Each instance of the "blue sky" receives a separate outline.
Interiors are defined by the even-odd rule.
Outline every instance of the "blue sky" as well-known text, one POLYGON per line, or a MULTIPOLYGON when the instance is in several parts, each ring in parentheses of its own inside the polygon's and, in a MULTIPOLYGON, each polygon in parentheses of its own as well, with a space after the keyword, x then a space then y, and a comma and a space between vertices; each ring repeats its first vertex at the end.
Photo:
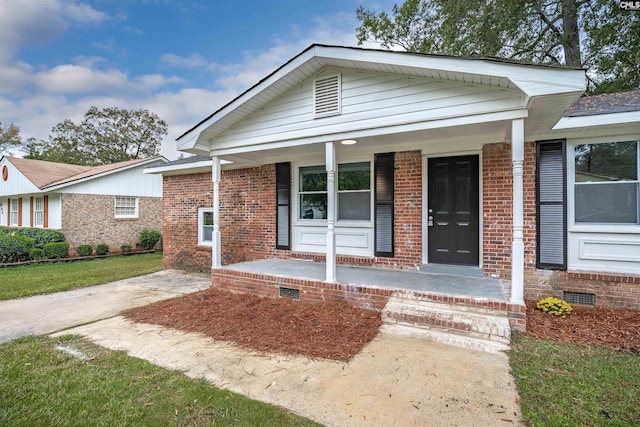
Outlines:
POLYGON ((387 0, 217 0, 207 1, 151 0, 0 0, 0 122, 18 125, 23 138, 47 139, 52 127, 67 118, 78 122, 90 106, 134 109, 145 108, 157 114, 169 123, 169 135, 163 143, 162 154, 171 159, 177 158, 173 139, 313 43, 355 46, 356 8, 361 5, 377 11, 390 10, 394 2, 387 0))

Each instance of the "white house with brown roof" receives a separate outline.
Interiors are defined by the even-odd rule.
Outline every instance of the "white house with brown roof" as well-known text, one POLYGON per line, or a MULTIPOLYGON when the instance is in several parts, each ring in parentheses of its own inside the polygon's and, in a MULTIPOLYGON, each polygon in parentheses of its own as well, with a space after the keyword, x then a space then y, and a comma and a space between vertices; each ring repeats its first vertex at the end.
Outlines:
POLYGON ((140 159, 93 167, 3 156, 0 160, 0 226, 17 227, 39 227, 61 230, 72 249, 82 244, 109 244, 111 251, 118 251, 121 245, 135 245, 140 231, 144 229, 162 229, 162 181, 160 177, 144 174, 142 169, 167 162, 163 157, 140 159))

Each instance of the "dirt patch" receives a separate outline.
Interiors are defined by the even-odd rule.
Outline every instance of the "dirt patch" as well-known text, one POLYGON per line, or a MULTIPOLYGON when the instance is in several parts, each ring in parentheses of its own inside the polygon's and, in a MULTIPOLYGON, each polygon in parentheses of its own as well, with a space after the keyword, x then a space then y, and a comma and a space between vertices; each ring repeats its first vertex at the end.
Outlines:
POLYGON ((570 343, 585 346, 597 346, 606 348, 610 350, 640 354, 640 311, 632 310, 617 310, 594 307, 573 306, 573 312, 565 318, 561 318, 547 314, 535 308, 536 301, 527 301, 527 323, 528 333, 534 337, 552 340, 564 343, 570 343))
POLYGON ((154 324, 185 331, 201 333, 214 339, 236 343, 242 347, 259 351, 301 355, 313 358, 322 358, 348 361, 377 335, 381 324, 380 313, 352 307, 341 301, 332 301, 314 304, 288 299, 274 299, 245 294, 236 294, 212 288, 176 299, 159 302, 125 312, 125 316, 136 322, 154 324))

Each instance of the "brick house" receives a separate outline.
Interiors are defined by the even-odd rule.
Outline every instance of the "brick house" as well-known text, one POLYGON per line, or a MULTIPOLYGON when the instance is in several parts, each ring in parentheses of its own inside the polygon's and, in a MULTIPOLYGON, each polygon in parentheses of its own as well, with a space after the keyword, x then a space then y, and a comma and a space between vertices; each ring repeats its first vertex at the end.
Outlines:
POLYGON ((5 156, 0 159, 0 226, 49 228, 61 231, 70 245, 71 251, 81 244, 108 244, 111 251, 119 251, 121 245, 136 245, 141 229, 162 229, 162 179, 156 176, 143 174, 143 168, 167 162, 163 157, 140 159, 93 167, 27 159, 5 156))
MULTIPOLYGON (((466 269, 507 284, 507 310, 523 313, 523 300, 552 295, 580 303, 640 309, 640 148, 640 91, 580 98, 585 91, 585 71, 478 58, 465 58, 318 45, 312 45, 222 108, 200 122, 176 141, 179 150, 197 155, 146 170, 163 176, 164 254, 166 267, 212 270, 213 285, 276 296, 278 286, 300 289, 306 295, 342 295, 345 299, 369 296, 375 308, 381 308, 393 293, 385 289, 348 288, 336 273, 336 266, 365 266, 393 269, 460 272, 466 269), (229 273, 231 265, 263 259, 308 259, 326 262, 323 280, 285 279, 257 273, 229 273)), ((454 295, 434 298, 440 301, 458 301, 454 295)))

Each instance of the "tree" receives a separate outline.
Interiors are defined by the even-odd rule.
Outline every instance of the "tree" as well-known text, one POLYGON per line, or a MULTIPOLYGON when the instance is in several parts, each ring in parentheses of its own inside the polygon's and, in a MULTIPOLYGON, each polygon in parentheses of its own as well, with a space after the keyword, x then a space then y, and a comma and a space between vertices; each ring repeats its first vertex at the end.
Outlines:
POLYGON ((18 127, 11 123, 5 125, 0 121, 0 154, 5 152, 12 147, 16 147, 20 145, 21 141, 18 127))
POLYGON ((27 158, 94 166, 113 163, 132 159, 152 157, 158 155, 162 139, 167 135, 168 130, 166 122, 147 110, 129 110, 112 107, 100 110, 92 106, 78 125, 68 118, 54 127, 48 141, 37 141, 33 139, 28 140, 23 146, 27 158))
POLYGON ((551 64, 588 69, 588 90, 592 93, 612 92, 637 88, 640 84, 640 45, 637 40, 640 33, 640 14, 620 9, 619 2, 606 0, 474 0, 456 1, 444 0, 406 0, 401 6, 394 5, 391 17, 385 12, 378 13, 359 7, 356 12, 360 25, 357 29, 357 37, 360 44, 366 41, 377 41, 387 50, 397 46, 409 51, 452 55, 494 57, 540 64, 551 64))

